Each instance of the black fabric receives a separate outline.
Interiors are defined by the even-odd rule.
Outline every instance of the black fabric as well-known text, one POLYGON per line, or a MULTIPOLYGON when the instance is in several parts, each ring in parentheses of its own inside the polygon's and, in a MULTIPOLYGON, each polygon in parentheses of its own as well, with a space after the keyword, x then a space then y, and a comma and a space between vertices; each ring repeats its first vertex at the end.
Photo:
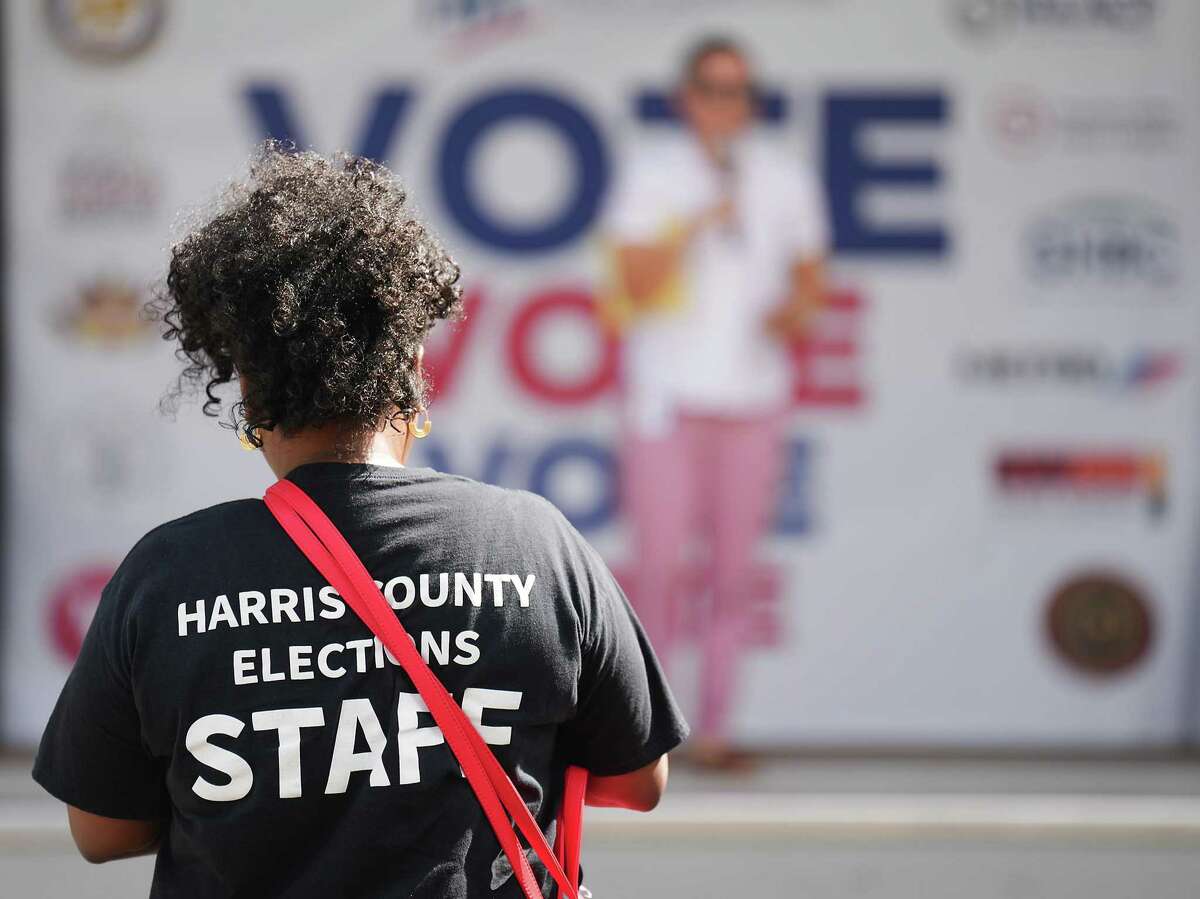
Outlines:
MULTIPOLYGON (((258 498, 218 504, 157 527, 138 540, 107 585, 81 651, 44 732, 32 774, 51 794, 86 811, 117 818, 170 818, 157 858, 152 897, 515 897, 522 894, 476 799, 428 714, 417 709, 412 684, 295 546, 258 498)), ((431 471, 360 463, 316 462, 299 466, 287 475, 323 508, 390 595, 405 626, 456 700, 475 712, 489 742, 551 840, 565 766, 574 763, 608 776, 637 769, 678 745, 689 733, 629 602, 596 552, 551 504, 538 496, 431 471)), ((549 896, 554 883, 529 852, 549 896)))

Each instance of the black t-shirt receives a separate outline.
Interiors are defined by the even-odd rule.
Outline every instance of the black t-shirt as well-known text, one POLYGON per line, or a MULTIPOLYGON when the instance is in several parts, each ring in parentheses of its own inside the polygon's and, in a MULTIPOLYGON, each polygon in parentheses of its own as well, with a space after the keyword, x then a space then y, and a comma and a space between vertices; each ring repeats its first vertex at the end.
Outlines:
MULTIPOLYGON (((54 796, 85 811, 116 818, 170 818, 156 861, 152 897, 514 897, 522 895, 476 798, 407 676, 292 542, 259 498, 218 504, 156 527, 135 544, 107 584, 78 658, 46 727, 33 768, 33 777, 54 796)), ((310 494, 356 550, 442 682, 475 721, 551 840, 566 764, 578 764, 601 776, 632 772, 680 744, 688 732, 640 624, 602 559, 553 505, 538 496, 432 471, 361 463, 315 462, 294 468, 287 476, 310 494)), ((549 896, 554 884, 531 851, 528 855, 549 896)))

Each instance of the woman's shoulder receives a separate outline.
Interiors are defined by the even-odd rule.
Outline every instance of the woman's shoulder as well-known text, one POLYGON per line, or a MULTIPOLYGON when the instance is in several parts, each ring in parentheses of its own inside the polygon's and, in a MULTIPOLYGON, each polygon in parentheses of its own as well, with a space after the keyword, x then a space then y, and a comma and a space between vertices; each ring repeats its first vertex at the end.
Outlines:
POLYGON ((187 549, 189 540, 204 532, 229 535, 229 529, 256 522, 265 506, 260 499, 240 498, 210 505, 165 521, 146 531, 131 548, 129 555, 158 554, 176 547, 187 549))
POLYGON ((454 534, 462 541, 487 543, 495 548, 503 547, 529 560, 537 559, 556 563, 564 558, 575 558, 586 545, 586 540, 562 510, 546 497, 530 490, 487 483, 465 476, 431 472, 431 482, 436 482, 437 514, 443 524, 443 530, 454 534))
POLYGON ((219 545, 238 541, 260 526, 269 513, 261 499, 241 498, 213 504, 167 520, 149 529, 131 546, 119 569, 133 567, 138 568, 157 567, 202 555, 219 545))
POLYGON ((136 614, 142 607, 146 598, 162 595, 172 595, 181 572, 218 561, 223 547, 247 533, 255 515, 255 506, 265 509, 260 500, 240 499, 218 503, 172 518, 149 529, 130 546, 105 585, 100 604, 107 613, 123 617, 136 614))
POLYGON ((478 522, 498 519, 507 523, 520 523, 533 528, 559 528, 566 520, 561 510, 545 497, 530 490, 493 484, 461 475, 430 471, 430 480, 438 485, 441 496, 467 519, 478 522))

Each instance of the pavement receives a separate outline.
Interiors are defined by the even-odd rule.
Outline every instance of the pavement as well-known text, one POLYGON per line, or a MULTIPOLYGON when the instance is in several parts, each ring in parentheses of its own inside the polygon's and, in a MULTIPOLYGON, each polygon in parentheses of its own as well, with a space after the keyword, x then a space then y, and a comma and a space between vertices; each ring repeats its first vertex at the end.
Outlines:
MULTIPOLYGON (((597 897, 804 897, 838 899, 1192 899, 1200 898, 1200 759, 1174 756, 1123 758, 906 756, 855 757, 842 755, 775 758, 750 775, 715 777, 676 766, 667 797, 651 815, 590 808, 586 820, 584 867, 589 887, 597 897)), ((154 860, 141 859, 91 866, 79 859, 69 839, 62 807, 29 779, 27 756, 0 757, 0 894, 7 899, 30 897, 146 897, 154 860)))

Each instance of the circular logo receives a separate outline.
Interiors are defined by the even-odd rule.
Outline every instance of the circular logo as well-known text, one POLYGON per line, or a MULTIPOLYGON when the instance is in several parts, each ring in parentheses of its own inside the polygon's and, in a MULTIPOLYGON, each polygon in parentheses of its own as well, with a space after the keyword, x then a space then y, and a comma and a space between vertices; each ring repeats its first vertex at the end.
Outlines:
POLYGON ((1150 607, 1140 590, 1123 578, 1105 572, 1090 572, 1075 577, 1058 587, 1051 598, 1047 610, 1047 625, 1051 641, 1062 659, 1075 669, 1090 675, 1107 676, 1125 673, 1134 668, 1145 658, 1153 639, 1153 621, 1150 607))
POLYGON ((120 61, 135 56, 151 44, 161 30, 165 13, 165 0, 46 0, 46 9, 51 31, 65 49, 82 58, 100 62, 120 61))
POLYGON ((111 578, 115 570, 113 565, 100 563, 83 566, 71 572, 57 583, 51 591, 48 606, 48 617, 49 635, 54 649, 64 661, 73 663, 78 655, 92 618, 99 603, 102 590, 111 578))
POLYGON ((1026 149, 1035 146, 1046 138, 1051 122, 1051 114, 1045 103, 1032 92, 1011 91, 995 99, 991 112, 992 129, 1002 146, 1013 149, 1026 149))

